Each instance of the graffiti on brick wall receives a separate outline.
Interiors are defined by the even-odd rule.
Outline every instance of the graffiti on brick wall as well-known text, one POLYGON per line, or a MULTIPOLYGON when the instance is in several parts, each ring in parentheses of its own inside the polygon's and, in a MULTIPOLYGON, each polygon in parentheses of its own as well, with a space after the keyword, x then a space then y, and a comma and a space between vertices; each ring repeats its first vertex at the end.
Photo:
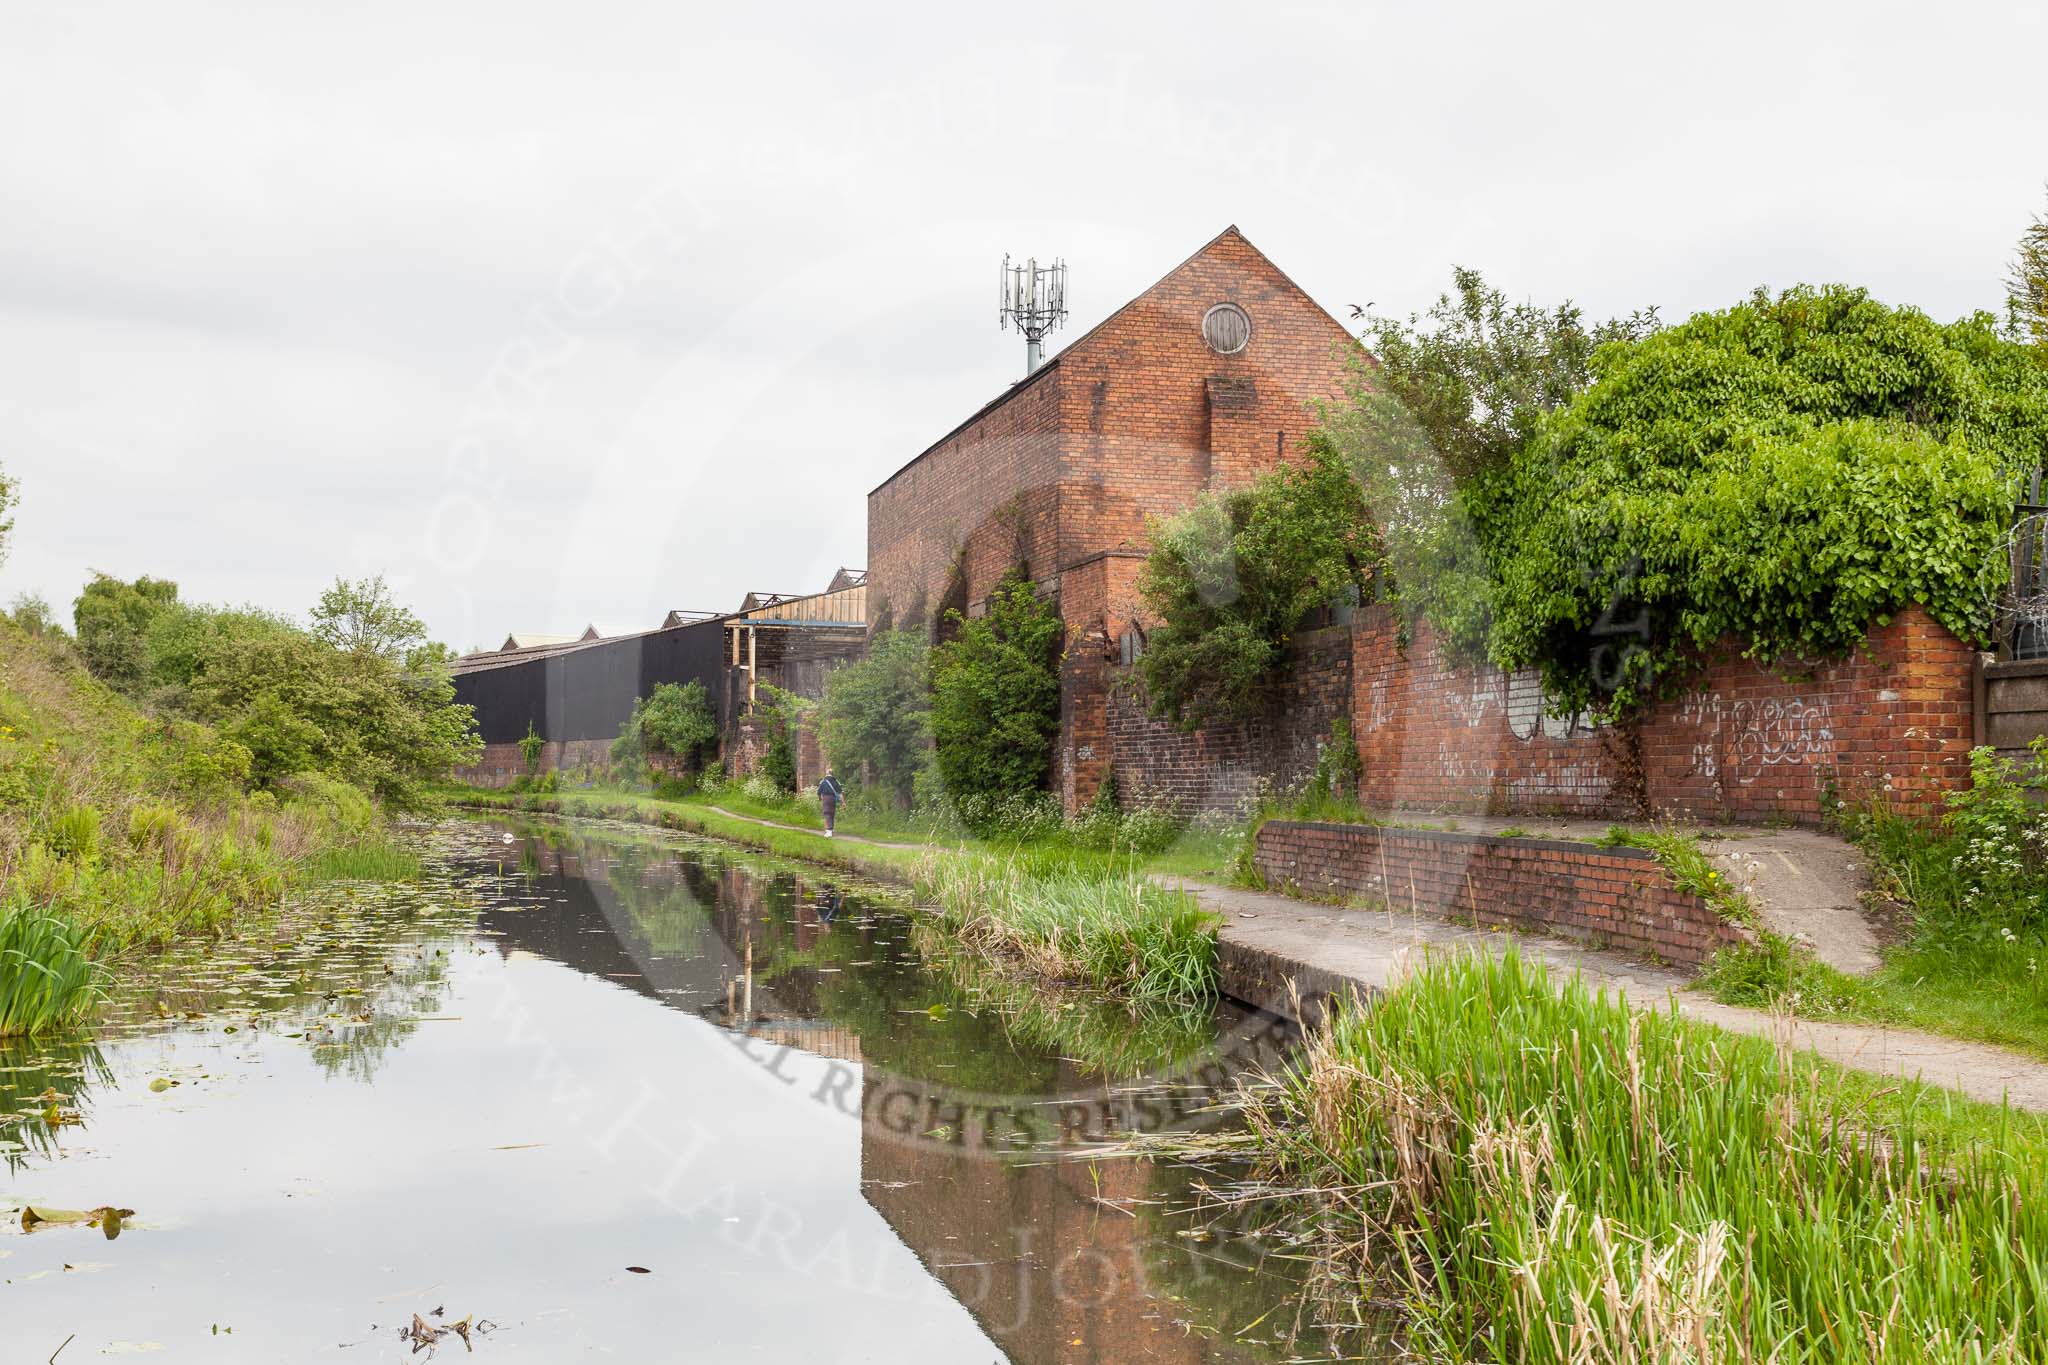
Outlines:
MULTIPOLYGON (((1524 669, 1508 675, 1491 666, 1483 666, 1458 676, 1442 693, 1445 707, 1466 729, 1478 729, 1497 713, 1504 717, 1510 735, 1524 742, 1540 737, 1558 742, 1592 735, 1597 727, 1589 713, 1556 715, 1544 691, 1538 670, 1524 669)), ((1368 686, 1362 728, 1365 733, 1376 731, 1393 721, 1399 713, 1388 674, 1380 673, 1368 686)))
POLYGON ((1367 716, 1363 728, 1367 733, 1379 730, 1393 719, 1395 714, 1388 678, 1383 674, 1374 678, 1367 692, 1367 716))
POLYGON ((1588 713, 1556 715, 1543 689, 1539 672, 1534 669, 1522 669, 1504 679, 1505 711, 1510 731, 1519 740, 1530 741, 1540 734, 1547 739, 1560 741, 1594 733, 1595 725, 1588 713))
POLYGON ((1836 744, 1828 701, 1797 698, 1725 699, 1718 694, 1694 693, 1681 704, 1680 723, 1702 727, 1710 732, 1692 746, 1693 770, 1710 780, 1730 780, 1739 785, 1751 785, 1775 769, 1810 767, 1819 782, 1822 769, 1834 760, 1836 744))
MULTIPOLYGON (((1454 727, 1436 737, 1433 769, 1440 778, 1462 787, 1500 787, 1511 800, 1532 804, 1580 804, 1604 801, 1612 786, 1602 756, 1581 746, 1595 738, 1598 729, 1590 714, 1556 714, 1534 669, 1509 674, 1487 666, 1461 675, 1441 695, 1454 727), (1572 742, 1576 756, 1567 761, 1552 754, 1533 764, 1517 757, 1520 746, 1540 739, 1554 743, 1572 742), (1457 732, 1460 727, 1466 731, 1492 727, 1492 736, 1482 743, 1457 732)), ((1368 689, 1364 726, 1368 733, 1394 720, 1395 711, 1384 676, 1368 689)))

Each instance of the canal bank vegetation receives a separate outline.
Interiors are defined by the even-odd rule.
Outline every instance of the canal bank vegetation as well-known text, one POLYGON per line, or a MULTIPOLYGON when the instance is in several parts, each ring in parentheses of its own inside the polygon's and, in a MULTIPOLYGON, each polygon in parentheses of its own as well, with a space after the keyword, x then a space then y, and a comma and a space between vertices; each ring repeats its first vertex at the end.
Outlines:
POLYGON ((0 1033, 30 1032, 67 1023, 93 1006, 101 974, 92 964, 136 945, 162 944, 183 933, 217 931, 239 910, 273 904, 310 859, 373 839, 367 797, 318 786, 285 788, 254 799, 245 790, 248 753, 201 724, 156 721, 85 673, 66 641, 52 634, 34 634, 10 621, 0 622, 0 970, 7 1002, 0 1014, 0 1033))
POLYGON ((274 613, 182 602, 175 583, 146 577, 128 583, 102 574, 86 585, 75 607, 76 653, 96 679, 155 719, 208 726, 234 770, 222 773, 234 785, 271 793, 309 773, 357 787, 387 809, 414 810, 429 806, 431 786, 481 752, 471 709, 455 704, 448 649, 429 640, 419 619, 395 601, 381 578, 337 583, 313 606, 308 627, 274 613))
POLYGON ((760 851, 914 884, 951 935, 1033 974, 1100 987, 1128 1002, 1192 1001, 1215 996, 1214 926, 1190 896, 1158 884, 1179 859, 1199 861, 1207 872, 1226 865, 1235 848, 1222 838, 1177 851, 1170 848, 1144 858, 1125 846, 1096 847, 1061 834, 1036 839, 976 838, 956 830, 953 837, 888 843, 824 838, 816 828, 782 828, 780 811, 755 818, 721 810, 709 796, 667 800, 644 793, 593 790, 537 794, 451 788, 450 798, 475 808, 528 811, 632 821, 715 837, 760 851))
POLYGON ((1160 886, 1139 870, 1080 869, 1059 856, 1020 850, 1009 853, 930 850, 918 868, 917 890, 936 907, 946 931, 963 943, 1049 979, 1087 982, 1131 1001, 1177 1003, 1207 999, 1216 995, 1215 922, 1189 892, 1160 886))
POLYGON ((226 933, 242 915, 275 907, 293 886, 324 877, 413 876, 418 859, 395 838, 384 813, 428 804, 428 785, 475 748, 467 709, 453 707, 445 673, 410 617, 377 582, 336 585, 315 608, 309 630, 267 615, 180 604, 174 584, 146 578, 127 584, 101 575, 80 595, 74 640, 40 601, 24 601, 0 618, 0 1035, 35 1032, 72 1022, 92 1010, 115 963, 132 950, 160 947, 183 935, 226 933))
POLYGON ((1599 995, 1510 954, 1435 961, 1366 1009, 1342 1009, 1271 1086, 1248 1097, 1254 1143, 1284 1182, 1318 1192, 1364 1299, 1403 1306, 1413 1347, 1434 1359, 1544 1362, 1974 1362, 2048 1359, 2048 1282, 2038 1257, 2048 1238, 2048 1137, 2039 1121, 1912 1085, 1879 1085, 1774 1046, 1599 995))
POLYGON ((2048 798, 2048 742, 2038 742, 2026 762, 2016 763, 1983 748, 1972 754, 1972 787, 1953 795, 1941 821, 1933 826, 1897 815, 1878 803, 1840 811, 1839 825, 1868 856, 1876 895, 1904 925, 1904 940, 1886 949, 1877 972, 1857 978, 1828 967, 1782 938, 1767 935, 1753 948, 1726 950, 1714 960, 1701 983, 1726 1003, 1784 1008, 1806 1017, 1912 1026, 2048 1057, 2048 798))

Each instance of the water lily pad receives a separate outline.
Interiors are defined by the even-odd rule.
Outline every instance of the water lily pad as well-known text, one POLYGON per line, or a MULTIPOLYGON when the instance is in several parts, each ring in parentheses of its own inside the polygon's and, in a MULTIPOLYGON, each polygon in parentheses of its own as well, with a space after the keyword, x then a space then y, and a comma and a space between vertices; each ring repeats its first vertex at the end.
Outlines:
POLYGON ((134 1210, 103 1205, 89 1210, 74 1210, 45 1206, 30 1205, 23 1208, 21 1215, 21 1225, 25 1231, 32 1231, 40 1225, 65 1226, 96 1226, 105 1228, 110 1238, 118 1234, 123 1220, 134 1215, 134 1210))

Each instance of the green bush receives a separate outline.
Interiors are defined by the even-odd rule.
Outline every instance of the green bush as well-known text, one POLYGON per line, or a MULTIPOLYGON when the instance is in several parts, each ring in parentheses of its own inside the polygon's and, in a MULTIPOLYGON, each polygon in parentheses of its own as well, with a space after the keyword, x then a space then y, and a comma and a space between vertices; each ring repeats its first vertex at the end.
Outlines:
POLYGON ((669 754, 691 767, 700 762, 707 747, 717 740, 718 728, 703 683, 694 680, 681 684, 659 683, 647 698, 637 698, 611 748, 613 761, 635 765, 649 753, 669 754))
POLYGON ((1317 761, 1310 778, 1306 794, 1313 805, 1333 800, 1356 805, 1362 776, 1362 768, 1348 716, 1340 714, 1333 719, 1329 738, 1319 746, 1317 761))
MULTIPOLYGON (((53 632, 62 633, 48 601, 36 594, 24 592, 15 597, 8 615, 14 624, 28 634, 39 637, 53 632)), ((4 479, 0 479, 0 511, 4 511, 4 479)))
POLYGON ((867 657, 841 666, 828 676, 817 718, 823 749, 841 775, 862 775, 868 786, 903 808, 909 807, 920 773, 929 765, 930 713, 930 669, 925 636, 917 630, 881 632, 872 639, 867 657))
POLYGON ((2036 739, 2025 768, 1984 747, 1972 751, 1972 786, 1950 796, 1943 823, 1954 844, 1953 867, 1961 883, 1960 892, 1949 905, 1949 926, 1976 935, 1995 933, 2008 939, 2023 931, 2048 931, 2048 797, 2048 739, 2036 739))
POLYGON ((176 583, 144 576, 130 583, 97 572, 74 603, 74 624, 79 651, 94 675, 119 691, 136 696, 151 684, 149 636, 153 621, 177 603, 176 583))
POLYGON ((1019 570, 999 581, 982 616, 971 618, 948 612, 956 636, 932 651, 931 725, 936 766, 946 791, 955 797, 994 798, 1044 789, 1059 724, 1059 671, 1064 627, 1056 606, 1019 570))
POLYGON ((130 807, 128 822, 129 845, 136 850, 153 849, 168 851, 176 848, 184 837, 187 827, 184 818, 174 806, 150 803, 130 807))
POLYGON ((101 811, 89 805, 75 805, 58 812, 47 822, 43 840, 55 856, 83 867, 91 865, 98 860, 101 822, 101 811))
POLYGON ((1354 476, 1326 439, 1312 439, 1305 464, 1283 466, 1242 491, 1201 496, 1184 513, 1152 526, 1152 546, 1138 586, 1147 607, 1162 622, 1149 635, 1139 663, 1153 712, 1191 730, 1211 717, 1234 718, 1255 714, 1268 704, 1289 640, 1308 613, 1320 607, 1359 602, 1374 590, 1381 556, 1378 534, 1354 476))
POLYGON ((772 786, 776 793, 785 795, 793 793, 796 785, 797 767, 795 748, 789 724, 779 719, 771 722, 769 741, 763 755, 759 776, 772 786))
POLYGON ((254 756, 248 747, 215 731, 212 727, 178 719, 167 724, 161 740, 168 751, 177 786, 184 795, 200 800, 216 800, 244 791, 252 779, 254 756))

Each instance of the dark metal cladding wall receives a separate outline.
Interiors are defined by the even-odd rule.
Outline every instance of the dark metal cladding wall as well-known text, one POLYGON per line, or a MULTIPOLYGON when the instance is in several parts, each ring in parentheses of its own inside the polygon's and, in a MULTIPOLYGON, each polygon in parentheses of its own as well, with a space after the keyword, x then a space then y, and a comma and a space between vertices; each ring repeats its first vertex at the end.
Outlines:
POLYGON ((456 701, 475 707, 480 734, 486 744, 513 743, 525 736, 529 723, 544 740, 558 741, 612 738, 631 711, 635 698, 647 696, 659 682, 703 682, 715 708, 718 704, 725 640, 723 623, 710 620, 508 666, 466 673, 455 678, 456 701))

